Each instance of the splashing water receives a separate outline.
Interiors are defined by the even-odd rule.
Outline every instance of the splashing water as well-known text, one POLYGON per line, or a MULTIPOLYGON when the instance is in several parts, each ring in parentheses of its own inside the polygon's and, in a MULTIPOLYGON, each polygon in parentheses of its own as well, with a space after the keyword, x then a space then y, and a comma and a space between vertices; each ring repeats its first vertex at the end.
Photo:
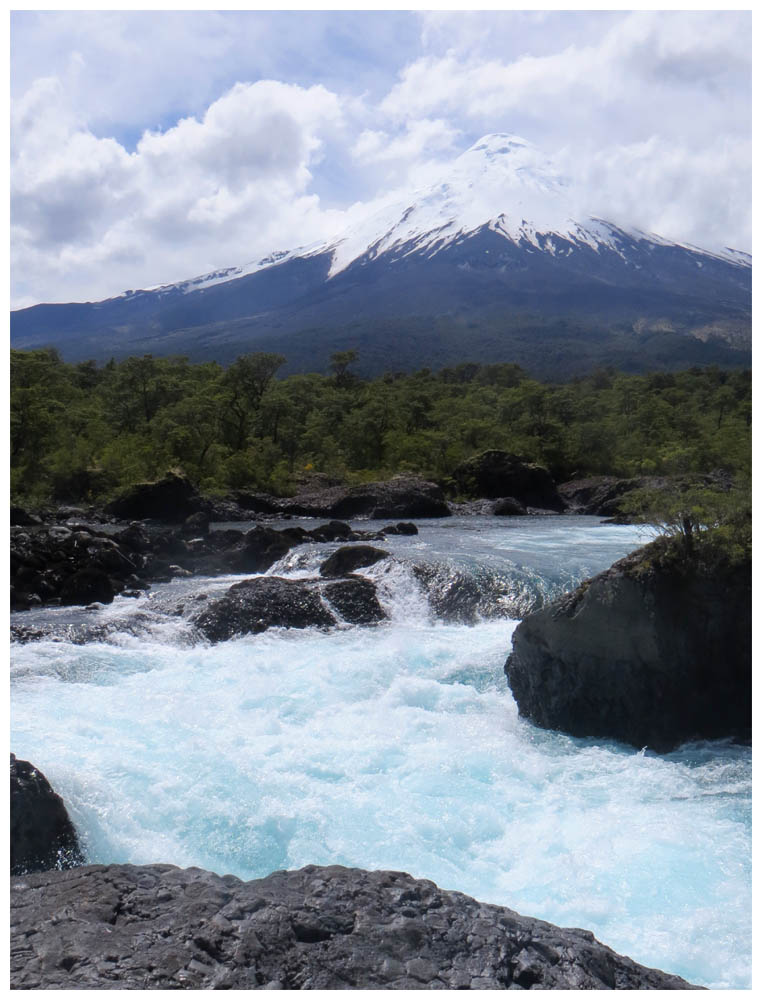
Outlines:
MULTIPOLYGON (((559 924, 591 928, 603 942, 639 961, 719 989, 750 986, 750 750, 725 743, 693 745, 662 757, 613 743, 584 741, 537 729, 519 717, 502 670, 516 621, 479 614, 472 626, 438 620, 413 564, 437 566, 438 580, 472 571, 494 603, 554 595, 643 542, 636 529, 598 525, 591 519, 454 519, 420 526, 420 536, 381 543, 395 556, 367 570, 391 619, 377 627, 270 632, 210 646, 193 637, 186 621, 165 611, 198 592, 218 594, 233 580, 188 580, 159 587, 150 599, 120 599, 98 613, 57 609, 13 616, 39 623, 76 616, 115 628, 103 639, 78 645, 60 636, 13 646, 12 749, 40 767, 66 802, 91 861, 195 865, 248 878, 310 863, 398 869, 559 924)), ((269 572, 310 577, 334 546, 303 546, 269 572)))

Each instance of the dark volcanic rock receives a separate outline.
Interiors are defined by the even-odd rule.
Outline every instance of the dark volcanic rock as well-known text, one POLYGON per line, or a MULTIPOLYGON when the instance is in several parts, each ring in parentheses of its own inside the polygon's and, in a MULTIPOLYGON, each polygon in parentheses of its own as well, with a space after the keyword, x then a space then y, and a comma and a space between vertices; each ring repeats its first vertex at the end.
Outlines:
POLYGON ((382 534, 389 535, 403 535, 410 536, 418 534, 418 529, 416 525, 410 522, 398 522, 397 524, 384 526, 382 530, 382 534))
MULTIPOLYGON (((305 537, 321 542, 327 542, 352 540, 356 537, 355 533, 349 524, 342 521, 333 520, 326 524, 320 525, 310 531, 305 531, 305 537)), ((300 530, 300 529, 284 529, 288 531, 300 530)))
POLYGON ((127 520, 154 519, 170 523, 180 523, 203 507, 203 503, 195 488, 186 477, 170 473, 158 482, 135 484, 106 506, 106 512, 117 517, 127 520))
POLYGON ((342 577, 362 567, 370 566, 388 556, 388 552, 369 545, 356 545, 354 546, 345 546, 337 550, 320 566, 320 574, 324 577, 342 577))
POLYGON ((453 477, 463 495, 490 499, 513 498, 522 505, 549 510, 560 511, 564 510, 564 503, 557 491, 550 473, 542 466, 527 463, 516 456, 502 451, 490 450, 481 453, 460 464, 453 472, 453 477))
POLYGON ((298 871, 278 871, 263 879, 246 882, 194 868, 182 870, 169 865, 109 865, 13 878, 11 885, 11 987, 18 989, 501 989, 689 989, 691 985, 679 978, 638 964, 599 943, 589 931, 561 928, 457 893, 440 890, 432 881, 414 879, 406 873, 309 866, 298 871))
POLYGON ((10 758, 10 820, 11 874, 20 874, 57 868, 70 868, 83 862, 76 832, 60 796, 56 794, 43 774, 27 761, 18 760, 12 752, 10 758))
POLYGON ((513 633, 513 649, 504 668, 521 713, 543 728, 559 729, 580 737, 610 738, 663 751, 693 739, 749 738, 751 721, 751 585, 749 561, 733 565, 676 557, 676 544, 660 539, 618 562, 571 593, 525 618, 513 633))
POLYGON ((335 624, 336 620, 322 604, 318 590, 299 580, 289 580, 277 577, 262 577, 243 581, 231 587, 222 598, 212 603, 192 621, 212 642, 224 641, 238 635, 261 633, 271 627, 306 628, 316 626, 323 627, 335 624))
POLYGON ((87 604, 96 601, 109 603, 115 594, 135 584, 135 574, 143 564, 143 557, 133 549, 87 525, 74 524, 70 526, 56 525, 25 528, 10 528, 10 562, 12 591, 15 595, 11 608, 22 609, 36 602, 30 599, 35 594, 42 602, 59 601, 68 604, 87 604))
POLYGON ((239 544, 225 554, 225 562, 229 567, 228 572, 257 573, 264 572, 285 555, 297 542, 276 530, 259 525, 244 534, 239 544))
POLYGON ((512 497, 504 497, 495 501, 492 511, 493 515, 498 516, 522 516, 527 514, 526 508, 518 501, 512 497))
POLYGON ((347 579, 328 584, 323 588, 323 594, 330 603, 346 622, 359 625, 374 624, 385 619, 386 615, 378 601, 375 586, 372 581, 358 577, 351 577, 347 579))
POLYGON ((28 511, 22 507, 12 505, 10 509, 10 526, 30 526, 42 524, 41 519, 38 515, 28 511))
POLYGON ((198 536, 202 537, 209 534, 210 518, 206 512, 200 511, 188 516, 183 523, 182 530, 183 534, 191 537, 198 536))

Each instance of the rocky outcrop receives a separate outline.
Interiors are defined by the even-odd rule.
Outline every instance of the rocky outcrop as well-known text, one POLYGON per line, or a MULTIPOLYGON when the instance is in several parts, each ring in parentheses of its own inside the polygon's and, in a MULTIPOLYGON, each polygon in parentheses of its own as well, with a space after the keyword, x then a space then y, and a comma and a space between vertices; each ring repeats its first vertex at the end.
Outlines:
POLYGON ((333 487, 280 500, 280 511, 302 516, 332 517, 341 518, 368 517, 375 519, 414 518, 426 518, 450 516, 450 510, 440 486, 416 477, 397 477, 389 481, 370 483, 352 487, 333 487))
POLYGON ((369 517, 377 519, 442 517, 451 515, 440 486, 414 476, 400 476, 388 481, 351 486, 328 486, 309 489, 290 497, 278 497, 263 493, 239 490, 224 499, 208 499, 201 497, 186 477, 170 474, 160 481, 134 485, 105 507, 106 513, 126 520, 153 519, 167 523, 180 523, 193 514, 203 512, 213 521, 235 521, 251 519, 261 516, 290 516, 340 518, 369 517))
POLYGON ((644 489, 655 490, 664 489, 668 484, 666 477, 646 477, 620 478, 609 476, 594 476, 570 481, 559 485, 558 492, 566 505, 568 513, 591 515, 626 521, 629 517, 622 508, 621 502, 635 490, 644 489))
MULTIPOLYGON (((344 522, 334 520, 309 530, 298 526, 278 530, 260 524, 246 532, 231 529, 209 532, 205 514, 200 513, 188 519, 179 527, 148 521, 137 521, 109 534, 89 524, 46 525, 11 529, 11 610, 22 610, 45 603, 86 605, 94 602, 109 603, 121 592, 130 595, 154 582, 163 582, 185 574, 264 573, 298 544, 310 542, 361 541, 384 539, 384 533, 357 531, 344 522)), ((391 534, 416 534, 415 525, 392 525, 391 534)))
POLYGON ((60 796, 56 794, 43 774, 27 761, 18 760, 12 752, 10 758, 10 822, 11 874, 21 874, 58 868, 63 870, 83 863, 76 832, 60 796))
POLYGON ((551 475, 544 467, 526 462, 511 453, 495 450, 490 450, 481 453, 460 464, 453 472, 453 478, 460 493, 464 496, 489 499, 510 498, 524 507, 531 507, 559 512, 564 510, 564 503, 557 491, 551 475))
POLYGON ((342 577, 362 567, 368 567, 389 556, 389 552, 370 545, 342 546, 320 565, 320 575, 324 577, 342 577))
POLYGON ((580 737, 611 738, 665 752, 688 740, 731 737, 744 740, 751 735, 751 589, 749 560, 730 563, 715 555, 686 558, 677 543, 660 539, 622 560, 553 603, 525 618, 513 633, 513 648, 504 669, 521 714, 543 728, 558 729, 580 737))
MULTIPOLYGON (((573 480, 559 485, 558 490, 567 508, 568 513, 599 516, 612 519, 619 523, 630 523, 638 518, 628 507, 633 492, 642 490, 654 495, 664 493, 667 506, 676 491, 706 488, 716 491, 726 492, 733 487, 733 477, 721 469, 702 475, 693 474, 666 476, 646 476, 623 478, 609 476, 596 476, 573 480)), ((651 498, 649 506, 658 508, 658 502, 651 498)))
POLYGON ((600 944, 589 931, 559 928, 499 906, 485 904, 399 872, 309 866, 297 871, 280 871, 250 883, 193 868, 185 870, 160 864, 94 866, 11 879, 11 987, 20 989, 689 989, 691 985, 675 976, 644 967, 600 944))
POLYGON ((11 591, 11 607, 18 611, 41 603, 88 604, 94 601, 110 604, 115 594, 140 583, 137 575, 145 561, 126 545, 89 525, 71 524, 11 529, 10 547, 11 591))
POLYGON ((135 484, 105 506, 105 510, 108 514, 127 520, 154 519, 169 523, 182 523, 185 519, 203 508, 203 502, 195 488, 187 478, 170 472, 162 479, 155 482, 135 484))

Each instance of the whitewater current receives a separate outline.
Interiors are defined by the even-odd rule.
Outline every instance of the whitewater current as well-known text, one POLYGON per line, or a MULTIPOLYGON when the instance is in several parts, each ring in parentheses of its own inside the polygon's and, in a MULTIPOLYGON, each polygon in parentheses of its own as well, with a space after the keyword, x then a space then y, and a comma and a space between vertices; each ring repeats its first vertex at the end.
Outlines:
MULTIPOLYGON (((375 627, 283 630, 208 645, 174 612, 179 603, 223 591, 239 577, 184 580, 154 587, 145 598, 119 598, 103 610, 51 609, 14 614, 13 623, 54 628, 47 638, 12 645, 11 750, 40 768, 63 797, 91 862, 172 863, 250 878, 311 863, 399 870, 560 925, 588 928, 608 946, 641 962, 713 988, 751 988, 751 751, 726 742, 692 744, 664 756, 609 741, 582 740, 537 728, 520 717, 502 671, 518 615, 572 586, 647 541, 641 528, 600 524, 594 517, 456 518, 418 522, 419 536, 390 538, 382 544, 393 556, 362 572, 374 580, 389 620, 375 627), (468 580, 481 597, 470 623, 442 620, 433 608, 454 581, 468 580), (84 643, 67 639, 67 624, 103 626, 100 638, 84 643), (430 567, 427 587, 412 567, 430 567)), ((309 544, 294 549, 267 574, 309 578, 336 545, 309 544)))

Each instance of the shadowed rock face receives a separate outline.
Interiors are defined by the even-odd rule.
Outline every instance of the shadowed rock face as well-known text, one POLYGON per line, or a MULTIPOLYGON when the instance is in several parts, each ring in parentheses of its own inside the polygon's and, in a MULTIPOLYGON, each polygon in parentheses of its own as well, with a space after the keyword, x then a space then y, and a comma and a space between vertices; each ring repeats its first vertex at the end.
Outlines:
POLYGON ((11 880, 11 986, 18 989, 93 988, 122 989, 463 989, 545 988, 552 989, 687 989, 691 986, 680 978, 646 968, 598 943, 589 931, 562 929, 436 886, 403 873, 312 866, 245 883, 230 875, 221 877, 199 869, 181 870, 169 865, 84 867, 71 872, 50 872, 11 880))
POLYGON ((10 758, 10 820, 11 874, 48 870, 56 867, 67 868, 83 863, 77 836, 61 797, 54 792, 44 775, 27 761, 18 760, 12 752, 10 758))
POLYGON ((196 490, 187 478, 170 472, 167 476, 157 482, 135 484, 105 507, 106 512, 121 518, 130 520, 135 519, 152 518, 171 523, 179 523, 198 511, 202 505, 196 490))
POLYGON ((751 730, 751 578, 749 561, 734 565, 690 563, 669 558, 674 551, 663 538, 637 551, 549 605, 527 616, 513 633, 513 648, 504 669, 521 714, 543 728, 562 730, 578 737, 610 738, 664 752, 692 739, 749 738, 751 730))
POLYGON ((500 513, 521 513, 523 507, 529 506, 562 512, 565 505, 558 493, 550 473, 542 466, 527 463, 516 456, 499 450, 489 450, 472 457, 459 465, 453 472, 453 478, 462 494, 474 497, 493 499, 510 498, 516 506, 515 510, 501 510, 500 513))

